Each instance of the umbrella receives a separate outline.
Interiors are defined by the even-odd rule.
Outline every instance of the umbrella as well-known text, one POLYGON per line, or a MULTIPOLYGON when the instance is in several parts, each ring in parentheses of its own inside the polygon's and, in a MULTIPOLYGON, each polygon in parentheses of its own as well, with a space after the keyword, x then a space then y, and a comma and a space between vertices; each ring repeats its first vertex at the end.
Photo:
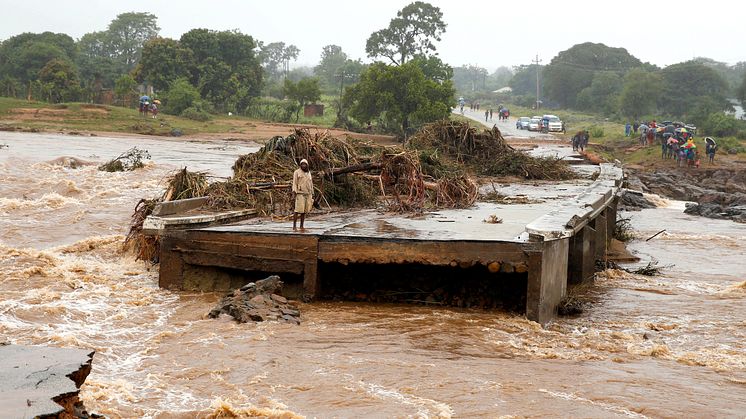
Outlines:
POLYGON ((684 133, 688 133, 688 130, 685 128, 678 128, 677 127, 676 132, 684 133))
POLYGON ((146 95, 144 95, 140 97, 140 101, 149 101, 150 99, 150 97, 146 95))
POLYGON ((153 103, 156 104, 160 105, 161 103, 161 101, 157 99, 153 100, 153 103))
POLYGON ((715 140, 713 138, 709 137, 705 137, 705 139, 706 143, 711 144, 709 145, 715 146, 717 145, 715 140))

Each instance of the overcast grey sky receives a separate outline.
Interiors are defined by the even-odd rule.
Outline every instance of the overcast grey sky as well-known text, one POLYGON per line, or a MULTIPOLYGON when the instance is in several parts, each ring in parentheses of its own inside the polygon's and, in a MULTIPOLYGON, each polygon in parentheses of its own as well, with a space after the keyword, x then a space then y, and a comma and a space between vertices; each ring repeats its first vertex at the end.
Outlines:
MULTIPOLYGON (((746 3, 741 0, 685 0, 565 1, 431 0, 432 4, 441 7, 448 27, 438 47, 440 57, 450 65, 475 64, 492 70, 501 65, 529 64, 537 53, 545 64, 559 52, 579 43, 590 41, 626 49, 641 60, 664 66, 690 59, 695 56, 704 56, 732 64, 746 59, 746 3)), ((318 62, 322 46, 336 43, 353 58, 366 58, 364 49, 367 37, 374 31, 385 27, 396 12, 411 1, 382 0, 372 1, 306 0, 300 1, 192 0, 107 1, 99 0, 1 0, 0 40, 24 32, 54 31, 66 33, 77 39, 85 33, 104 29, 117 14, 132 11, 154 13, 158 18, 162 36, 176 38, 193 27, 220 30, 237 29, 265 42, 283 41, 297 45, 301 51, 296 65, 313 65, 318 62)))

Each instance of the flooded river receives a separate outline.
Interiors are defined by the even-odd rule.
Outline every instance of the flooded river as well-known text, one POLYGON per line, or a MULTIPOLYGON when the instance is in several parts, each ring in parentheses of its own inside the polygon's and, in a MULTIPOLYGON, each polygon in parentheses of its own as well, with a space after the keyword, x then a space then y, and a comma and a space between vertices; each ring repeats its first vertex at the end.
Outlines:
POLYGON ((685 215, 677 204, 630 214, 641 238, 666 230, 652 241, 636 240, 629 247, 643 259, 673 265, 660 277, 644 277, 608 270, 587 293, 595 303, 580 317, 558 320, 545 329, 517 314, 414 306, 337 303, 302 304, 303 322, 300 326, 272 323, 239 325, 228 319, 211 320, 205 316, 220 296, 169 292, 157 287, 157 267, 135 260, 120 249, 131 211, 139 199, 162 193, 164 175, 184 165, 225 177, 237 155, 256 149, 250 144, 214 141, 207 143, 157 139, 85 137, 2 133, 0 155, 0 338, 14 343, 95 348, 94 367, 80 394, 89 410, 112 417, 190 418, 197 417, 598 417, 746 417, 746 225, 685 215), (66 155, 100 163, 135 145, 149 150, 154 159, 144 170, 128 173, 104 173, 89 165, 75 170, 44 162, 66 155))

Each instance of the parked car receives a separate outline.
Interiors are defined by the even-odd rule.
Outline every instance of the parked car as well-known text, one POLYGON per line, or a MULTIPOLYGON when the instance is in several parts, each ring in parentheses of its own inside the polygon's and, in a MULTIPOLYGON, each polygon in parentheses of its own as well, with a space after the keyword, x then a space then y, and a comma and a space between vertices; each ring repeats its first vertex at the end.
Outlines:
POLYGON ((530 118, 528 117, 521 117, 517 120, 516 124, 516 128, 519 129, 529 129, 530 118))
POLYGON ((550 132, 561 132, 562 130, 562 122, 559 117, 558 117, 554 115, 544 115, 544 119, 548 119, 548 129, 544 129, 550 132))
POLYGON ((535 117, 530 119, 528 129, 530 131, 539 131, 540 127, 541 118, 537 118, 535 117))

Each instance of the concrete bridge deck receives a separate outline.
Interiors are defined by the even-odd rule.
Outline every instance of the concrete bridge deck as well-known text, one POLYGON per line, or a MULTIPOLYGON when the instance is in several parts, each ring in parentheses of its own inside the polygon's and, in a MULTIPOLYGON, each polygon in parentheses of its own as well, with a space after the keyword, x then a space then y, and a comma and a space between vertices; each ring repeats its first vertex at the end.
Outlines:
POLYGON ((319 272, 319 264, 374 264, 378 265, 401 264, 469 268, 480 266, 492 274, 522 274, 527 276, 526 314, 530 319, 545 323, 553 317, 558 303, 565 293, 568 281, 583 281, 591 276, 596 258, 602 257, 615 222, 617 197, 622 178, 622 170, 612 165, 601 165, 597 179, 583 184, 551 187, 544 192, 555 197, 541 202, 513 205, 481 203, 469 209, 439 211, 415 217, 388 214, 370 210, 311 217, 304 232, 294 232, 289 222, 251 220, 232 225, 166 232, 161 247, 160 286, 173 289, 221 291, 242 286, 246 281, 243 272, 291 274, 302 277, 304 295, 310 299, 323 296, 325 279, 319 272), (497 225, 484 222, 492 214, 504 220, 497 225), (571 198, 566 195, 566 189, 573 189, 571 198))

